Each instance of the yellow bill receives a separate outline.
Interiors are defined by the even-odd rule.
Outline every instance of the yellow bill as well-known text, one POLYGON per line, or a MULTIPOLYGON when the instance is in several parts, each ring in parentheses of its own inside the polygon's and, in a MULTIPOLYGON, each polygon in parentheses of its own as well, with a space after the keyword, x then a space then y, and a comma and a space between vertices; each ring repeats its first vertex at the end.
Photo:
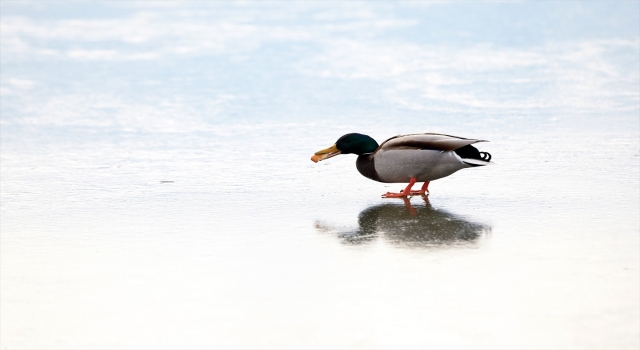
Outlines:
POLYGON ((337 148, 335 144, 334 145, 326 149, 315 152, 315 153, 311 158, 312 161, 318 163, 316 162, 320 161, 339 155, 341 152, 337 148))

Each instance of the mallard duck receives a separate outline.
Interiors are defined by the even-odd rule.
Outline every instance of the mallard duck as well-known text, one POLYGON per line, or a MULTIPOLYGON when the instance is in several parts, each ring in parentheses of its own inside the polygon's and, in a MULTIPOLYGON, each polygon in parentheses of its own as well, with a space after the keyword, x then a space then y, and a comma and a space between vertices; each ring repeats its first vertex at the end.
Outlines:
POLYGON ((354 154, 358 155, 356 166, 359 172, 367 178, 384 183, 408 183, 405 189, 398 193, 387 192, 381 196, 388 198, 405 197, 409 195, 423 195, 428 193, 428 186, 431 181, 448 176, 461 169, 492 164, 490 153, 480 151, 471 145, 478 142, 486 142, 486 140, 470 139, 443 134, 429 133, 400 135, 389 138, 380 145, 374 139, 367 135, 356 133, 350 133, 342 136, 331 147, 316 152, 310 159, 315 162, 322 161, 341 154, 354 154), (425 182, 418 192, 411 189, 416 182, 425 182))

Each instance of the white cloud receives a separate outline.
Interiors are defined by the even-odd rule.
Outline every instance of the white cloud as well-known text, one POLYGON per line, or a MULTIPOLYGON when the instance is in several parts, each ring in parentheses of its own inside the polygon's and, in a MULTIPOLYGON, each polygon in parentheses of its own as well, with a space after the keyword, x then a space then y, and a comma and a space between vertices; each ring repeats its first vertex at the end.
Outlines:
MULTIPOLYGON (((617 50, 633 51, 637 58, 640 41, 618 39, 549 43, 529 47, 509 48, 480 44, 464 47, 443 44, 434 45, 385 40, 377 34, 386 33, 392 28, 401 28, 418 24, 414 19, 399 19, 385 12, 385 7, 366 3, 344 3, 340 12, 331 6, 326 8, 296 4, 283 4, 281 9, 262 9, 258 3, 238 4, 240 11, 226 12, 215 6, 204 11, 189 9, 190 4, 163 2, 149 5, 142 3, 117 5, 135 9, 127 17, 104 19, 79 19, 37 20, 16 16, 3 16, 0 25, 0 46, 3 62, 48 59, 83 61, 110 61, 159 60, 169 57, 246 53, 270 43, 307 44, 305 53, 291 63, 302 74, 318 78, 368 81, 380 83, 382 96, 391 104, 410 109, 461 112, 477 109, 518 110, 541 108, 580 111, 632 111, 638 109, 639 99, 637 88, 640 81, 639 66, 620 66, 611 56, 617 50), (307 23, 291 20, 301 13, 309 14, 307 23)), ((131 129, 185 130, 205 127, 197 113, 187 108, 147 106, 106 94, 86 96, 68 94, 24 105, 40 107, 25 112, 31 122, 113 126, 131 129), (175 116, 183 117, 184 127, 173 125, 175 116), (148 119, 137 117, 143 114, 157 121, 151 126, 148 119), (120 112, 113 114, 105 113, 107 109, 120 112), (110 105, 101 109, 94 106, 110 105)), ((15 83, 18 76, 3 82, 0 94, 16 96, 34 85, 15 83)))
MULTIPOLYGON (((179 99, 171 100, 162 100, 151 103, 136 102, 128 101, 119 96, 104 94, 68 94, 48 97, 44 100, 19 95, 22 115, 16 123, 26 125, 78 126, 104 128, 110 128, 127 131, 162 132, 187 132, 209 130, 211 126, 203 120, 203 112, 209 117, 214 116, 225 111, 226 105, 239 97, 228 94, 222 94, 212 97, 208 103, 205 110, 197 110, 183 103, 179 99)), ((3 124, 11 123, 3 118, 3 124)))
POLYGON ((12 78, 8 80, 9 84, 16 88, 21 89, 31 89, 35 84, 36 86, 36 82, 32 80, 13 78, 12 78))
MULTIPOLYGON (((59 58, 83 59, 94 60, 98 59, 111 60, 116 59, 123 60, 158 57, 165 54, 204 51, 220 51, 235 41, 251 37, 258 29, 253 25, 221 22, 211 23, 201 23, 186 21, 163 22, 162 18, 147 14, 137 14, 127 18, 117 19, 83 20, 34 21, 21 17, 4 17, 0 29, 2 34, 1 41, 3 56, 10 58, 15 55, 22 59, 53 52, 58 54, 59 58), (106 45, 117 47, 113 49, 92 49, 95 45, 104 46, 106 45), (66 45, 75 47, 64 55, 59 54, 66 45), (78 50, 77 46, 85 46, 78 50), (176 51, 174 47, 182 47, 176 51)), ((277 29, 274 34, 279 35, 277 29)))
POLYGON ((464 106, 476 108, 515 109, 545 108, 623 111, 637 109, 638 102, 637 85, 640 81, 637 69, 626 76, 608 55, 615 50, 637 48, 640 42, 636 40, 598 40, 585 42, 556 44, 521 49, 496 47, 481 45, 465 48, 442 46, 344 40, 327 43, 323 52, 297 66, 302 73, 318 77, 354 80, 367 80, 385 83, 384 94, 388 101, 406 108, 418 110, 464 110, 464 106), (492 87, 531 88, 531 94, 487 93, 492 87))
POLYGON ((71 50, 66 53, 68 57, 76 59, 87 60, 149 60, 158 58, 159 54, 155 52, 122 53, 117 50, 71 50))
MULTIPOLYGON (((278 11, 271 9, 264 14, 257 14, 252 11, 238 12, 222 17, 218 16, 208 17, 206 12, 184 11, 171 11, 171 7, 158 12, 155 6, 148 9, 140 2, 143 9, 125 17, 106 19, 80 19, 36 20, 19 16, 3 16, 0 25, 0 48, 5 59, 30 60, 42 55, 54 56, 61 59, 88 60, 129 60, 158 58, 170 55, 214 54, 224 52, 238 52, 254 50, 265 43, 278 41, 293 42, 317 42, 339 35, 349 35, 354 33, 369 34, 394 28, 415 25, 416 20, 401 20, 376 13, 363 4, 348 6, 341 18, 347 18, 339 22, 326 19, 313 21, 309 23, 286 24, 266 21, 278 11)), ((305 12, 305 8, 293 7, 289 11, 305 12)), ((282 16, 293 17, 285 12, 282 16)))
POLYGON ((25 91, 25 90, 29 90, 33 88, 37 83, 37 82, 33 80, 14 78, 8 78, 5 84, 0 85, 0 96, 6 96, 19 94, 25 91))

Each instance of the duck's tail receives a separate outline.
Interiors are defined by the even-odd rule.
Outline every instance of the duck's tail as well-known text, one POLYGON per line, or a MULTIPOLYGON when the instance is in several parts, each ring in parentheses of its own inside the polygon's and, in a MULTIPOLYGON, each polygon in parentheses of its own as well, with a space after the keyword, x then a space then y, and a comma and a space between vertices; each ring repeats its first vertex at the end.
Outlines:
POLYGON ((471 145, 466 145, 453 151, 461 158, 461 160, 465 163, 471 166, 483 166, 485 165, 494 164, 490 161, 492 157, 490 153, 486 152, 481 152, 476 148, 471 145))

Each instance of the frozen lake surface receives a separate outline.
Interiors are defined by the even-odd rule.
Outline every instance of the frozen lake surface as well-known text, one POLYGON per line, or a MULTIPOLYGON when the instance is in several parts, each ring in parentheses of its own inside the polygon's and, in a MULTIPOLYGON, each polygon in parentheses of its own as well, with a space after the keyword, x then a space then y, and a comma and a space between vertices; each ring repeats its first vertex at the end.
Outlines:
POLYGON ((639 348, 640 341, 640 2, 409 3, 108 2, 86 3, 2 1, 1 7, 0 348, 639 348), (343 155, 315 164, 308 158, 347 132, 366 133, 380 142, 399 133, 434 132, 491 140, 478 148, 490 152, 496 165, 463 170, 431 184, 428 199, 381 199, 380 194, 405 186, 377 183, 362 177, 355 168, 355 156, 343 155))

